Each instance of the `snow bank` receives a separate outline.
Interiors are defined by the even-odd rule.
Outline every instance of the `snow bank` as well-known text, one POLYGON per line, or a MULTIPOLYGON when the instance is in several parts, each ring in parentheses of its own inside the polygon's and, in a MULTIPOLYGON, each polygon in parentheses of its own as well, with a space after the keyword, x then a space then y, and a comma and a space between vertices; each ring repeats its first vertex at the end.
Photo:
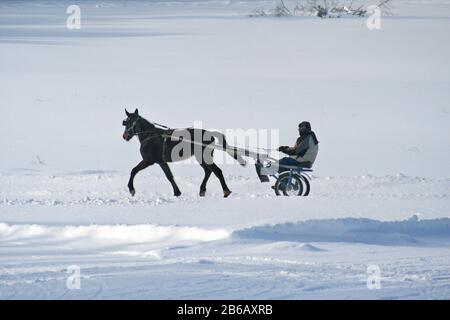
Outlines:
POLYGON ((229 237, 230 232, 222 229, 217 229, 209 230, 196 227, 180 226, 163 226, 150 224, 140 225, 98 225, 76 226, 56 226, 34 225, 11 225, 0 222, 0 239, 3 248, 10 246, 16 248, 56 245, 69 249, 73 248, 78 249, 86 249, 90 251, 100 248, 107 247, 114 250, 128 246, 142 245, 146 248, 162 248, 173 245, 183 243, 193 243, 211 241, 223 239, 229 237))
POLYGON ((316 242, 357 242, 373 244, 389 245, 411 243, 417 243, 425 238, 438 238, 446 240, 450 240, 450 218, 419 220, 416 215, 409 219, 401 221, 381 221, 363 218, 349 218, 333 219, 311 220, 301 222, 259 226, 245 229, 234 232, 235 236, 242 238, 262 239, 269 240, 299 241, 303 242, 307 241, 316 242))

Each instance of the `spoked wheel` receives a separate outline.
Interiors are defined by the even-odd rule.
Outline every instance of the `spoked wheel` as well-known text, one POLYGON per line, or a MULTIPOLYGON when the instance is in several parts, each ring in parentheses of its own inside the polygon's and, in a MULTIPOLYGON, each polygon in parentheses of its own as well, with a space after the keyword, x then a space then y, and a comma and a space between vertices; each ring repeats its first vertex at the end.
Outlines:
POLYGON ((304 192, 303 196, 308 196, 310 192, 310 183, 308 178, 303 175, 301 175, 301 177, 305 186, 304 187, 304 192))
POLYGON ((287 196, 301 196, 303 192, 303 186, 300 175, 294 174, 290 175, 289 171, 284 173, 280 174, 275 184, 275 192, 278 196, 282 195, 287 196))

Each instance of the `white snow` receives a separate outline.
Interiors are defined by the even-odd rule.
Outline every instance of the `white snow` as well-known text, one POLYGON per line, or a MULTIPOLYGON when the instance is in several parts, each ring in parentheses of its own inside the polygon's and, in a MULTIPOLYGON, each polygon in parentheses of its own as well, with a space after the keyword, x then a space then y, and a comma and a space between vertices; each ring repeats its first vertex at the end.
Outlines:
POLYGON ((312 180, 313 192, 308 198, 277 198, 267 184, 260 184, 256 178, 226 176, 234 195, 224 200, 217 180, 212 178, 206 199, 197 196, 201 177, 178 177, 183 195, 179 198, 172 197, 168 181, 145 172, 136 179, 137 197, 132 199, 125 189, 127 174, 106 172, 76 173, 55 176, 39 173, 19 175, 15 172, 1 175, 0 213, 4 223, 0 223, 0 294, 2 298, 50 298, 54 299, 89 298, 103 299, 154 298, 281 298, 301 299, 318 298, 450 298, 450 275, 447 270, 450 259, 449 179, 435 179, 403 176, 316 177, 312 180), (381 290, 370 290, 366 288, 367 266, 377 264, 381 270, 381 290), (81 268, 82 286, 80 290, 67 290, 67 268, 75 264, 81 268))
POLYGON ((368 31, 364 19, 268 18, 248 18, 248 14, 256 7, 272 7, 276 1, 78 1, 82 11, 82 30, 72 31, 65 29, 67 1, 0 1, 0 137, 0 299, 176 299, 335 299, 450 299, 450 144, 449 113, 450 87, 449 40, 450 1, 395 1, 393 17, 383 17, 381 30, 368 31), (144 117, 174 127, 188 127, 200 119, 206 128, 280 129, 280 145, 294 143, 298 121, 311 120, 321 142, 309 197, 276 197, 268 184, 260 184, 252 167, 241 168, 237 163, 220 165, 233 194, 224 200, 218 179, 211 177, 205 199, 197 196, 204 171, 196 164, 171 165, 183 196, 174 198, 170 185, 158 167, 150 167, 135 178, 136 196, 131 198, 126 187, 130 169, 139 162, 138 142, 126 143, 121 137, 125 106, 133 110, 137 106, 144 117), (372 265, 380 267, 381 289, 369 291, 367 268, 372 265), (70 290, 66 285, 73 264, 81 268, 81 290, 70 290))

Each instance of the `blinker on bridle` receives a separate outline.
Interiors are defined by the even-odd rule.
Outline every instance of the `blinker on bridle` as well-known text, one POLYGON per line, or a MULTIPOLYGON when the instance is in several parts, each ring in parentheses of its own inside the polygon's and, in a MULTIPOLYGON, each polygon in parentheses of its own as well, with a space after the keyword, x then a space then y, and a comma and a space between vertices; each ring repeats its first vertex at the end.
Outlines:
MULTIPOLYGON (((131 126, 127 129, 126 130, 127 134, 131 137, 137 134, 135 130, 136 123, 137 123, 140 118, 141 117, 138 117, 131 126)), ((125 126, 126 126, 126 120, 124 120, 122 124, 125 126)))

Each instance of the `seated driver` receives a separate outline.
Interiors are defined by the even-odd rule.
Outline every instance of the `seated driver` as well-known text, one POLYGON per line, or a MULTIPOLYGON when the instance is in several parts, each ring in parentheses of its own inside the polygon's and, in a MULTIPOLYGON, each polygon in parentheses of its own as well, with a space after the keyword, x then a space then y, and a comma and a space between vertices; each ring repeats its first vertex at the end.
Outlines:
POLYGON ((302 167, 311 168, 316 158, 318 151, 318 143, 319 143, 315 134, 311 129, 311 125, 308 121, 304 121, 299 124, 299 137, 293 147, 284 146, 280 146, 277 150, 290 156, 280 159, 279 164, 279 173, 290 170, 283 166, 297 166, 302 167))
POLYGON ((315 134, 311 129, 310 122, 304 121, 299 124, 299 136, 294 147, 280 146, 277 150, 290 156, 289 157, 285 157, 279 160, 279 162, 275 165, 264 167, 260 160, 258 159, 255 165, 258 176, 261 182, 269 182, 269 178, 268 175, 274 175, 278 170, 278 174, 291 169, 284 166, 295 166, 307 168, 311 168, 316 158, 318 151, 318 141, 315 134))

